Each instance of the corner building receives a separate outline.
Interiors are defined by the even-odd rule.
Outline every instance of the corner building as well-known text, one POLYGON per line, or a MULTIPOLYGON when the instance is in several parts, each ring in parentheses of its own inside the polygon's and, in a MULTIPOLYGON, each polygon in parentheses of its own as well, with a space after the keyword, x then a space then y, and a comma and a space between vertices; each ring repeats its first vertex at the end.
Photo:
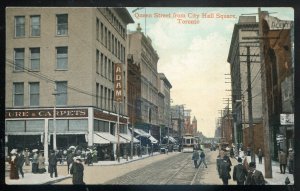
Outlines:
MULTIPOLYGON (((126 40, 126 29, 128 23, 134 23, 126 8, 27 8, 7 7, 6 12, 6 106, 5 133, 6 150, 18 147, 22 147, 43 149, 47 140, 49 149, 53 149, 53 134, 56 128, 57 148, 66 148, 70 145, 105 147, 106 152, 115 153, 116 148, 117 132, 116 126, 118 113, 115 107, 114 96, 114 63, 123 63, 123 80, 126 79, 127 71, 125 54, 126 40)), ((120 110, 120 133, 127 134, 127 124, 128 120, 126 102, 126 81, 124 80, 123 91, 124 98, 120 110)), ((121 144, 128 141, 120 137, 121 144)))

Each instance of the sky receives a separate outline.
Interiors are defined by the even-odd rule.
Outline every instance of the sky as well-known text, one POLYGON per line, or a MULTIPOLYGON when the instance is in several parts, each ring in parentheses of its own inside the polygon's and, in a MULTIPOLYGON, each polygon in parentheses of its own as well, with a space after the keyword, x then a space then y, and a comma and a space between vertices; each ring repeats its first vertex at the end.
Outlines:
MULTIPOLYGON (((177 105, 185 104, 185 109, 190 109, 192 118, 195 116, 197 120, 197 130, 201 132, 207 137, 214 137, 216 127, 217 119, 221 114, 220 110, 227 106, 226 99, 230 97, 230 92, 225 90, 230 90, 230 83, 226 74, 230 74, 230 66, 227 60, 229 50, 234 26, 238 21, 240 14, 249 14, 253 16, 258 12, 258 8, 239 7, 237 8, 223 8, 213 7, 209 8, 191 7, 171 7, 167 8, 153 7, 147 7, 136 10, 137 7, 127 7, 128 10, 135 22, 134 24, 129 24, 127 29, 131 31, 135 31, 137 27, 137 23, 140 23, 143 32, 151 38, 153 47, 159 55, 158 68, 158 73, 164 73, 172 85, 171 92, 172 105, 177 105), (213 18, 208 18, 208 16, 213 16, 213 18), (192 23, 184 22, 188 20, 192 23), (206 18, 203 17, 206 13, 206 18)), ((276 17, 282 20, 294 20, 294 10, 291 8, 285 8, 261 8, 261 10, 270 12, 272 16, 276 17)))

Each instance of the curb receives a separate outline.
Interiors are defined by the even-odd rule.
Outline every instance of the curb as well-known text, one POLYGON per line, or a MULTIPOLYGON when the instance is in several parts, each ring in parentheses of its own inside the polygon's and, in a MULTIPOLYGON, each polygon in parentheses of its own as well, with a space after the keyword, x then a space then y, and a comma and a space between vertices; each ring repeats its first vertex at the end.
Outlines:
POLYGON ((69 178, 73 178, 71 177, 73 176, 69 175, 67 176, 53 180, 40 184, 43 185, 48 185, 56 183, 69 178))

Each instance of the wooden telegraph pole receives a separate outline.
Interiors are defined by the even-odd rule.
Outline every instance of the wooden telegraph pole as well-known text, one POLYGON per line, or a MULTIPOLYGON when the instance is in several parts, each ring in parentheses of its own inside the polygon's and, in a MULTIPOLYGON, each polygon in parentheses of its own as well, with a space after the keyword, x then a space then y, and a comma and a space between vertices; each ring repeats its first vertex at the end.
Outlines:
POLYGON ((262 103, 263 111, 262 109, 263 116, 264 146, 264 156, 265 174, 265 178, 272 178, 272 166, 270 150, 270 138, 269 121, 268 104, 267 99, 266 72, 264 56, 264 42, 263 37, 264 37, 262 25, 263 16, 259 7, 258 9, 259 23, 259 27, 260 47, 260 51, 261 71, 261 75, 262 99, 262 103))

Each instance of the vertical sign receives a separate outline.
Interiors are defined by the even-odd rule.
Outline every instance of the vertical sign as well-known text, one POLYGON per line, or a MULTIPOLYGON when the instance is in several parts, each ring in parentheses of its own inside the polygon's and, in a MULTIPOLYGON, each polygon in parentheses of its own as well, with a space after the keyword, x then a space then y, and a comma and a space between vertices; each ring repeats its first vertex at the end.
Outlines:
POLYGON ((122 86, 123 82, 122 84, 122 64, 120 63, 115 63, 115 67, 114 70, 115 76, 114 74, 115 78, 114 89, 114 93, 115 101, 120 102, 122 102, 122 88, 123 90, 122 86))

